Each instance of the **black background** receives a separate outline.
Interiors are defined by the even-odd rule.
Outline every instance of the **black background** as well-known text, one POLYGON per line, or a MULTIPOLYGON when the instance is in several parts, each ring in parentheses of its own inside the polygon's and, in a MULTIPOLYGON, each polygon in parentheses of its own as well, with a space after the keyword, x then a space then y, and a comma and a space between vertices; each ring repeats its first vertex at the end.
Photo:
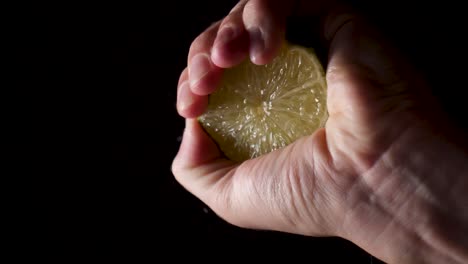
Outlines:
MULTIPOLYGON (((53 231, 50 236, 64 254, 54 255, 60 261, 95 257, 116 260, 124 258, 158 260, 163 256, 176 257, 187 256, 195 260, 224 260, 214 256, 220 253, 226 258, 237 257, 246 258, 247 253, 263 258, 287 257, 291 259, 304 258, 311 262, 339 263, 342 259, 349 263, 377 263, 376 259, 349 242, 336 238, 314 238, 263 231, 245 230, 229 225, 212 213, 206 206, 185 190, 173 179, 170 167, 179 145, 184 122, 175 109, 177 80, 186 63, 186 58, 191 41, 208 26, 225 15, 237 1, 200 0, 188 2, 176 1, 162 1, 149 4, 128 4, 56 6, 47 29, 47 56, 49 61, 50 85, 57 88, 50 98, 55 104, 51 111, 57 119, 54 123, 59 127, 50 134, 59 141, 57 162, 53 163, 60 175, 54 182, 53 212, 49 226, 53 231)), ((374 21, 421 70, 431 82, 434 92, 460 127, 466 129, 466 119, 463 114, 464 67, 466 60, 465 44, 462 40, 465 24, 458 8, 446 2, 444 6, 426 3, 422 6, 396 1, 353 1, 360 9, 373 17, 374 21)), ((297 34, 300 30, 292 28, 291 32, 297 34)), ((311 36, 298 36, 306 39, 311 36)))

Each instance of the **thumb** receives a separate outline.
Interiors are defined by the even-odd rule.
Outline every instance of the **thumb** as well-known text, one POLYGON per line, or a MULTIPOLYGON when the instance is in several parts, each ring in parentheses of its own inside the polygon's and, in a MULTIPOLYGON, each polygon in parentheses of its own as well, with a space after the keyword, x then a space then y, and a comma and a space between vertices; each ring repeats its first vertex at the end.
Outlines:
MULTIPOLYGON (((416 82, 416 72, 385 36, 372 25, 363 15, 347 6, 338 6, 331 10, 324 20, 323 34, 329 47, 329 56, 327 70, 327 81, 329 89, 329 110, 331 114, 337 112, 344 113, 352 109, 357 111, 356 116, 365 116, 369 114, 368 107, 376 99, 401 97, 401 95, 406 94, 409 82, 416 82), (345 103, 341 102, 344 97, 349 98, 345 103)), ((376 114, 378 109, 373 109, 376 114)))
POLYGON ((355 146, 372 156, 389 145, 401 132, 412 117, 409 113, 414 113, 418 103, 414 98, 428 97, 420 76, 383 35, 362 15, 357 12, 346 7, 334 8, 325 19, 322 33, 329 44, 329 58, 326 74, 328 87, 327 100, 327 106, 330 116, 327 125, 327 131, 343 131, 357 139, 346 142, 333 136, 338 134, 330 134, 330 141, 342 142, 338 145, 355 146))
POLYGON ((187 121, 181 148, 174 161, 172 169, 175 176, 179 183, 210 207, 216 214, 229 223, 243 228, 274 230, 300 234, 319 235, 328 235, 335 232, 332 227, 337 224, 330 220, 331 211, 330 200, 322 191, 324 183, 318 178, 327 178, 324 165, 327 161, 327 153, 325 137, 325 133, 323 129, 311 136, 302 138, 284 148, 272 152, 257 158, 237 164, 222 158, 214 143, 193 118, 187 121))
POLYGON ((186 188, 189 192, 193 193, 203 200, 207 190, 209 190, 211 185, 219 180, 227 171, 233 167, 234 163, 223 158, 221 153, 216 145, 204 131, 196 119, 186 119, 186 124, 181 144, 178 152, 172 163, 172 171, 177 181, 186 188))

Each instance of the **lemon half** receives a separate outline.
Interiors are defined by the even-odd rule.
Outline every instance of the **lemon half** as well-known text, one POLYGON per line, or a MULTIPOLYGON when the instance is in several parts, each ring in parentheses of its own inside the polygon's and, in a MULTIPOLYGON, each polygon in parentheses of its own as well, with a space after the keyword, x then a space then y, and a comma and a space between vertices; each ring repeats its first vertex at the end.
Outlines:
POLYGON ((323 67, 313 49, 291 44, 285 43, 278 55, 272 62, 266 65, 258 66, 247 60, 235 67, 225 70, 219 88, 209 98, 208 108, 198 119, 204 129, 218 145, 227 158, 239 162, 254 158, 280 148, 285 147, 301 137, 310 135, 319 128, 323 127, 328 117, 326 102, 326 91, 327 87, 323 67))

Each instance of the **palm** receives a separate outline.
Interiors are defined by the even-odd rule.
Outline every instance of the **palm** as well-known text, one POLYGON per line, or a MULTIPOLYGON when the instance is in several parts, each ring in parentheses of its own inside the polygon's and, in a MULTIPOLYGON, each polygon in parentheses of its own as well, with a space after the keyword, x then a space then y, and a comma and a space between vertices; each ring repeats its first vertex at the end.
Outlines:
MULTIPOLYGON (((395 80, 379 87, 387 91, 384 97, 381 90, 374 93, 375 88, 370 76, 364 75, 361 68, 354 65, 329 70, 327 77, 329 81, 328 107, 330 115, 325 128, 306 138, 300 140, 283 149, 237 166, 228 172, 229 180, 224 179, 224 174, 218 176, 223 180, 222 188, 234 189, 232 199, 243 205, 251 203, 257 206, 248 209, 244 206, 245 214, 256 217, 238 220, 238 210, 227 209, 225 205, 226 201, 221 201, 221 205, 214 207, 221 216, 238 225, 249 227, 274 229, 304 234, 322 235, 337 232, 330 227, 340 225, 329 218, 342 219, 346 213, 345 208, 349 207, 350 198, 369 191, 356 183, 370 180, 363 178, 379 174, 379 171, 367 172, 382 157, 385 152, 414 120, 413 105, 408 98, 412 98, 406 86, 409 80, 395 80), (269 212, 279 212, 279 216, 273 222, 269 212), (249 189, 264 192, 254 195, 248 194, 249 189), (285 203, 284 197, 277 197, 278 193, 289 196, 285 203), (236 186, 252 186, 247 189, 236 189, 236 186), (258 214, 258 207, 263 208, 267 211, 258 214), (258 200, 252 202, 252 197, 258 200), (265 221, 260 219, 265 215, 265 221), (229 213, 235 211, 234 216, 229 213), (327 212, 331 208, 335 209, 327 212)), ((352 54, 356 51, 349 50, 352 54)), ((383 83, 389 80, 379 81, 383 83)))

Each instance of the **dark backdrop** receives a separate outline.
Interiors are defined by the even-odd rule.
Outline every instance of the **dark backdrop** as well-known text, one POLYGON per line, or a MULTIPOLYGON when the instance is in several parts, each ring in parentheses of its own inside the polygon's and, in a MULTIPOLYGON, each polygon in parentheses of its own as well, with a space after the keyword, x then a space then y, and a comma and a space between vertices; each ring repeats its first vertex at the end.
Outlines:
MULTIPOLYGON (((55 183, 58 194, 53 200, 57 206, 49 224, 55 231, 52 238, 65 254, 56 258, 67 260, 86 257, 96 253, 102 259, 141 258, 157 261, 162 256, 177 257, 186 255, 197 260, 218 260, 212 252, 222 253, 227 259, 236 256, 245 258, 248 251, 258 257, 303 257, 311 262, 317 258, 332 264, 344 260, 348 263, 377 263, 377 260, 347 241, 335 238, 310 238, 273 232, 246 230, 231 226, 217 217, 206 206, 185 190, 174 179, 169 168, 179 146, 184 122, 175 109, 177 79, 186 64, 186 58, 191 41, 211 23, 223 17, 236 1, 201 0, 197 1, 154 1, 150 4, 124 4, 62 6, 49 18, 51 23, 47 31, 50 83, 58 88, 52 99, 59 105, 52 110, 61 117, 57 120, 59 128, 54 135, 60 142, 60 177, 55 183), (188 254, 192 249, 196 254, 188 254)), ((465 29, 457 7, 439 4, 409 5, 403 1, 353 1, 360 9, 372 15, 377 25, 381 27, 427 76, 434 86, 434 90, 460 127, 466 128, 463 105, 464 69, 466 54, 461 37, 465 29)), ((292 37, 313 41, 313 37, 300 35, 298 30, 290 30, 292 37)))

